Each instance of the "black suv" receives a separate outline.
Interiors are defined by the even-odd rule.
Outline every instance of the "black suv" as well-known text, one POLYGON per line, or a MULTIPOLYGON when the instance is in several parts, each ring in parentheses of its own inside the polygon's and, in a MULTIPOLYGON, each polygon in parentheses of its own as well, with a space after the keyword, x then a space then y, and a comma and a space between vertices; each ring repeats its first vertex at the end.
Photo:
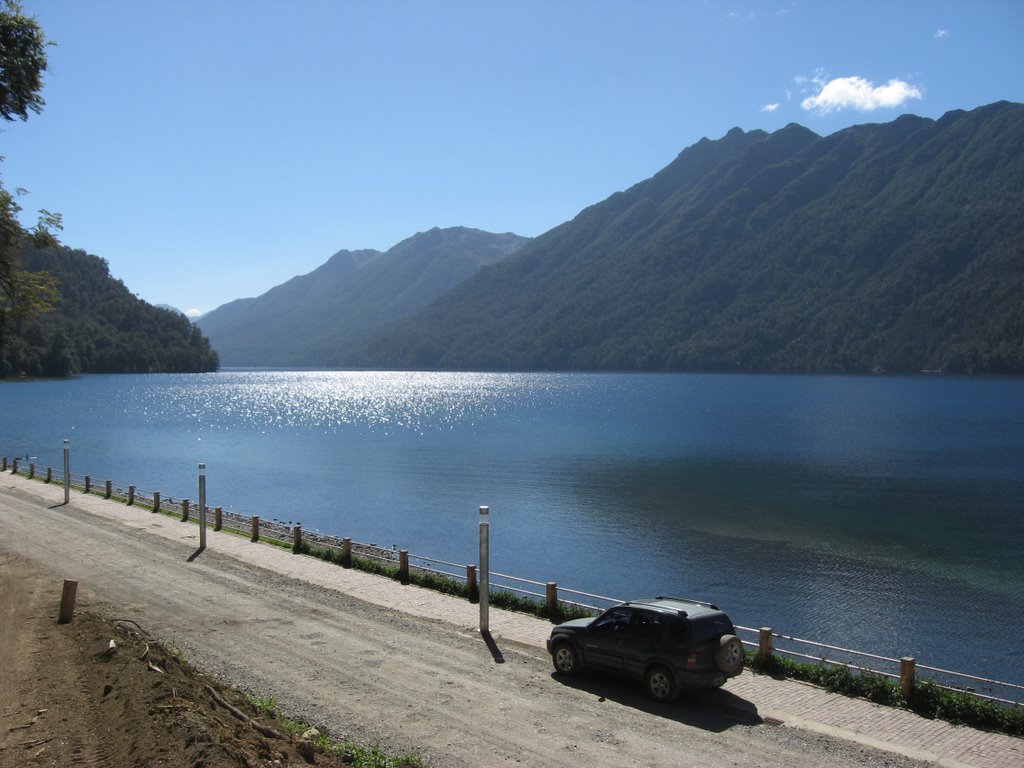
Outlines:
POLYGON ((557 672, 570 676, 585 668, 610 671, 643 681, 647 693, 656 700, 670 701, 676 698, 681 690, 718 687, 742 671, 745 659, 742 645, 728 616, 714 605, 698 601, 671 597, 659 597, 654 599, 629 601, 608 610, 596 618, 570 620, 553 628, 546 645, 557 672))

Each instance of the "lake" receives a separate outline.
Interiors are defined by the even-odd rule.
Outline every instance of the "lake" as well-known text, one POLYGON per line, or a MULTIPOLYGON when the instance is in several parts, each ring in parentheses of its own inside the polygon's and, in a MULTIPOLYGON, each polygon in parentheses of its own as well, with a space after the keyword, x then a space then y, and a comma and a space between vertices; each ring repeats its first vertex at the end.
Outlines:
POLYGON ((743 626, 770 626, 786 634, 1024 684, 1024 380, 944 377, 851 377, 646 374, 418 373, 232 370, 200 375, 102 376, 0 384, 0 455, 35 457, 40 466, 62 467, 62 440, 71 438, 72 472, 194 500, 198 462, 206 463, 208 504, 245 514, 301 523, 303 527, 454 562, 477 563, 478 506, 490 505, 491 570, 598 594, 625 598, 666 594, 713 600, 743 626))

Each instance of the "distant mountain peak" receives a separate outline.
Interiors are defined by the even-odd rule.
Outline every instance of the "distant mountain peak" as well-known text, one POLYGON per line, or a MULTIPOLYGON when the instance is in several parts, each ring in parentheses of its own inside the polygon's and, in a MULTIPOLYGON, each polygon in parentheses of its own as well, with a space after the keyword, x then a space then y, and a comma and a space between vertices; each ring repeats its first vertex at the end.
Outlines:
POLYGON ((340 250, 313 272, 295 277, 256 298, 227 304, 206 315, 198 322, 220 354, 223 364, 233 366, 344 366, 353 358, 355 351, 369 336, 398 323, 489 264, 496 263, 522 246, 529 239, 511 234, 495 234, 465 227, 433 228, 406 238, 385 252, 340 250))

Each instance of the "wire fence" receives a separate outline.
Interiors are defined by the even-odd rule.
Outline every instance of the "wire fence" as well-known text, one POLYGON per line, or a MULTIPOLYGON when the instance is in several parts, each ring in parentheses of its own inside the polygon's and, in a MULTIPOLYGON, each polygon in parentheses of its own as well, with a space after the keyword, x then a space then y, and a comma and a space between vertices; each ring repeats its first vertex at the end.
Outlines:
MULTIPOLYGON (((745 648, 829 667, 842 667, 856 673, 874 674, 895 681, 905 681, 909 661, 913 676, 919 671, 927 672, 927 682, 945 690, 971 694, 977 698, 1013 707, 1024 707, 1024 686, 917 663, 914 659, 890 657, 786 635, 767 627, 758 629, 735 625, 745 648)), ((334 552, 338 562, 342 552, 396 569, 404 558, 409 571, 434 575, 469 587, 475 583, 475 565, 461 564, 351 540, 317 531, 301 531, 302 540, 315 547, 334 552)), ((540 603, 556 603, 596 615, 624 600, 566 588, 553 582, 543 582, 491 571, 489 575, 489 590, 491 594, 504 592, 540 603)), ((161 496, 160 492, 141 490, 134 486, 107 480, 97 484, 90 476, 68 472, 69 488, 152 510, 179 515, 185 520, 199 510, 187 499, 161 496)), ((296 542, 296 523, 248 516, 216 508, 213 527, 290 548, 296 542)), ((64 483, 63 473, 51 468, 40 469, 31 460, 2 458, 2 470, 51 483, 64 483)))

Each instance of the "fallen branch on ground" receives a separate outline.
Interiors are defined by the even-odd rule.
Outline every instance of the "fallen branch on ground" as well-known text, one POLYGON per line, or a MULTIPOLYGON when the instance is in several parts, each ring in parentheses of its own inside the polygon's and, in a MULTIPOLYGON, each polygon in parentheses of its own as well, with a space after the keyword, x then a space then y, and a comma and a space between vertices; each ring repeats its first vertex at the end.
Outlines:
POLYGON ((267 737, 289 741, 290 737, 286 734, 270 727, 264 726, 251 718, 243 712, 229 703, 224 699, 210 686, 206 684, 205 689, 214 701, 216 703, 226 709, 233 715, 249 725, 262 735, 267 737))

